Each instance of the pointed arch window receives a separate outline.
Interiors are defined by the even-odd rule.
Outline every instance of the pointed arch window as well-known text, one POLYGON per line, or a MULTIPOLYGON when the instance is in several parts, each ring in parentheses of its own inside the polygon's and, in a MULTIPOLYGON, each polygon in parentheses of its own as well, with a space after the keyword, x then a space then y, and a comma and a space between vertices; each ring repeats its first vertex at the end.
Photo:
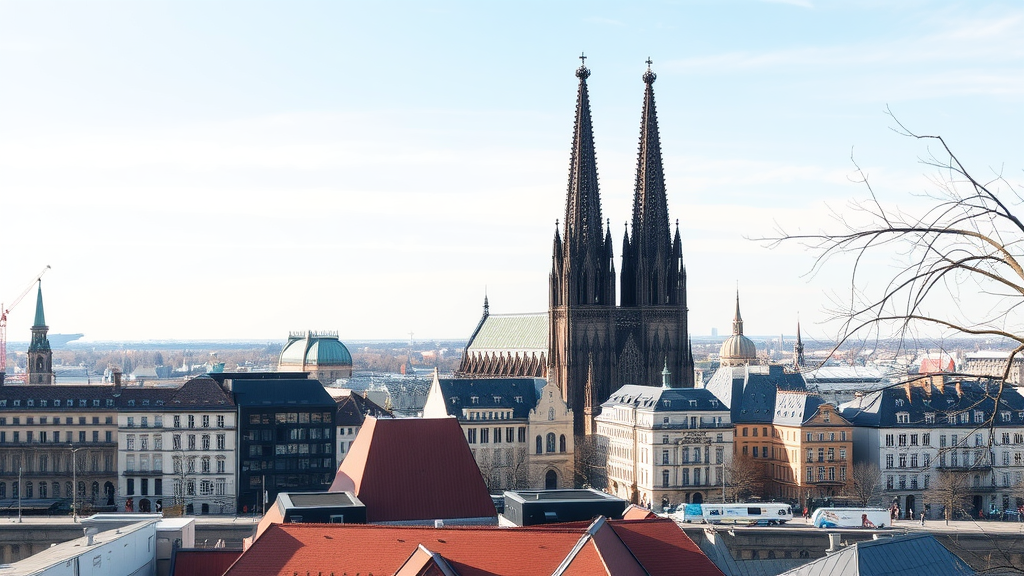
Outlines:
POLYGON ((566 443, 566 437, 563 433, 563 435, 560 435, 559 442, 559 452, 563 453, 566 452, 567 448, 566 443))
POLYGON ((548 432, 546 439, 546 451, 549 453, 555 453, 555 443, 556 437, 553 432, 548 432))
POLYGON ((536 437, 536 454, 542 454, 543 452, 543 441, 542 436, 538 435, 536 437))

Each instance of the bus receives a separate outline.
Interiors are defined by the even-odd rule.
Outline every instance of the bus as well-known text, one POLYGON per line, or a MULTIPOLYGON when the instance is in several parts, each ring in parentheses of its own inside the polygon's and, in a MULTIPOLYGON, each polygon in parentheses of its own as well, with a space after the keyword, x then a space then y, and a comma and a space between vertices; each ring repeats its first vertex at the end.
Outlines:
POLYGON ((686 504, 683 513, 683 521, 688 522, 699 522, 715 524, 725 522, 740 523, 758 526, 766 526, 781 525, 793 518, 792 508, 789 504, 775 503, 753 503, 711 504, 686 504))
POLYGON ((885 528, 890 526, 889 510, 882 508, 817 508, 811 518, 811 522, 814 527, 821 528, 885 528))

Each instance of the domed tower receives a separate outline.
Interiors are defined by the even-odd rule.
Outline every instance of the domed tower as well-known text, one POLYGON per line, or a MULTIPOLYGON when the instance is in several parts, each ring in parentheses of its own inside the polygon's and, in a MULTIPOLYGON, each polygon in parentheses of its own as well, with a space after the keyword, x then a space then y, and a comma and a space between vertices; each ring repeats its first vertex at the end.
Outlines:
POLYGON ((337 380, 350 378, 352 374, 352 357, 346 346, 340 342, 337 332, 323 332, 308 331, 304 332, 291 332, 279 360, 278 371, 302 371, 309 372, 311 378, 319 380, 324 385, 334 384, 337 380))
POLYGON ((753 364, 757 364, 756 348, 753 342, 743 335, 743 322, 740 311, 739 296, 737 289, 735 316, 733 322, 733 334, 722 345, 720 349, 720 361, 722 366, 737 366, 753 364))

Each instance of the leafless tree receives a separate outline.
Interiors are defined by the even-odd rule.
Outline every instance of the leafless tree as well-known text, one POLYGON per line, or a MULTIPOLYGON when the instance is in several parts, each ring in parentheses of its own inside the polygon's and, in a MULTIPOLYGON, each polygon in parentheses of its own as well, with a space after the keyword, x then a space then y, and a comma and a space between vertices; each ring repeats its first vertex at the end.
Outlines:
POLYGON ((876 463, 860 462, 853 465, 851 472, 850 495, 852 500, 861 506, 876 505, 880 503, 882 492, 882 477, 880 468, 876 463))
POLYGON ((602 489, 607 487, 606 464, 606 455, 603 447, 600 443, 597 436, 591 435, 582 435, 576 437, 574 444, 574 483, 577 488, 592 488, 602 489))
POLYGON ((970 487, 969 476, 966 472, 944 470, 939 472, 935 482, 924 494, 924 501, 940 505, 943 510, 943 516, 947 525, 950 519, 959 514, 965 514, 969 503, 970 487))
POLYGON ((941 136, 918 135, 896 121, 897 133, 937 145, 920 161, 937 172, 931 190, 918 198, 919 211, 903 209, 877 195, 866 174, 856 163, 856 181, 865 187, 869 196, 833 213, 836 229, 809 233, 780 231, 776 237, 762 239, 770 246, 795 242, 807 248, 816 258, 811 270, 813 276, 833 260, 847 260, 852 269, 846 295, 836 295, 834 315, 840 326, 833 352, 845 343, 896 335, 904 346, 919 336, 963 334, 1005 338, 1016 345, 1000 377, 1007 378, 1013 356, 1024 350, 1024 271, 1020 263, 1024 252, 1024 223, 1012 211, 1022 201, 1017 188, 999 174, 984 182, 970 173, 941 136), (879 256, 895 259, 895 268, 881 284, 872 281, 879 256))
POLYGON ((735 455, 731 464, 726 466, 726 490, 728 498, 734 501, 745 501, 755 496, 764 497, 764 489, 767 477, 764 465, 748 456, 735 455))

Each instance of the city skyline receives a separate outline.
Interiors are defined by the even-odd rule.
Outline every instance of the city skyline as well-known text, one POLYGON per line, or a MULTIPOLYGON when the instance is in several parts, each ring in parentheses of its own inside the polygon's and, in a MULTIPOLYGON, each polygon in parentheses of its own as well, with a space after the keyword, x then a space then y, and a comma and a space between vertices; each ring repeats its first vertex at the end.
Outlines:
MULTIPOLYGON (((493 314, 546 311, 551 233, 563 213, 579 54, 586 52, 603 207, 618 243, 631 201, 646 58, 652 58, 671 220, 680 219, 692 334, 729 333, 738 284, 747 334, 793 334, 798 313, 805 338, 825 339, 827 295, 849 281, 841 264, 807 280, 812 258, 793 246, 770 251, 746 238, 770 235, 776 227, 810 230, 866 190, 852 181, 851 151, 885 199, 912 206, 933 172, 916 161, 925 145, 892 133, 886 106, 913 131, 943 135, 968 166, 980 176, 1003 167, 1011 182, 1020 183, 1024 51, 1018 38, 1024 11, 1013 3, 825 4, 798 1, 648 4, 440 3, 368 5, 326 3, 0 3, 0 70, 10 87, 0 94, 0 163, 6 256, 0 298, 6 305, 49 263, 43 287, 50 332, 84 332, 87 340, 202 339, 284 340, 291 329, 337 330, 343 339, 469 338, 487 292, 493 314)), ((8 339, 26 340, 34 304, 27 298, 10 315, 8 339)))

